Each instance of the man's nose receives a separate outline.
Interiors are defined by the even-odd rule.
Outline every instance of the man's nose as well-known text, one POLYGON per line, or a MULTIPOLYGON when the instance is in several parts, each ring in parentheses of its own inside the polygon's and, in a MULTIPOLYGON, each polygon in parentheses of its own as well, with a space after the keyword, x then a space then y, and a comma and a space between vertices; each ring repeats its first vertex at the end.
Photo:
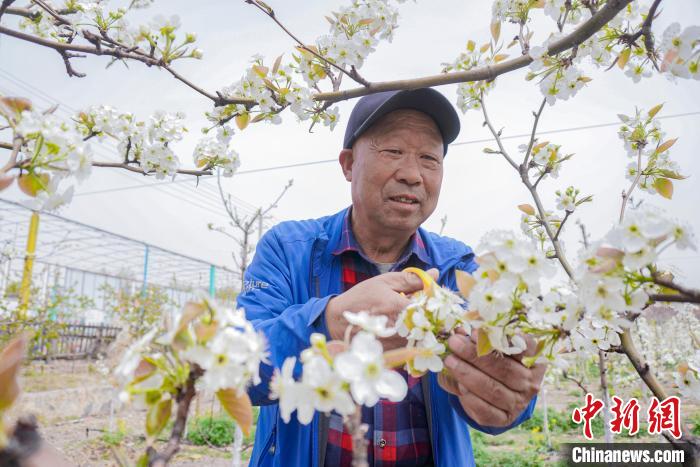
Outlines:
POLYGON ((416 185, 422 183, 422 176, 419 163, 417 159, 414 155, 409 155, 411 156, 402 158, 400 165, 396 173, 396 178, 401 182, 410 185, 416 185))

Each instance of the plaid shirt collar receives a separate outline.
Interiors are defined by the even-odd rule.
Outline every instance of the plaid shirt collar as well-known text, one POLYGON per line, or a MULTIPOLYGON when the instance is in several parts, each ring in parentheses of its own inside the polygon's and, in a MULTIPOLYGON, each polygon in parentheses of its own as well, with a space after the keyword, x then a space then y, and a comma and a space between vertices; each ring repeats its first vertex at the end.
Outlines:
MULTIPOLYGON (((370 263, 375 263, 367 257, 355 237, 351 227, 351 218, 352 206, 347 209, 344 217, 342 233, 337 247, 332 253, 337 256, 349 251, 355 251, 365 260, 370 263)), ((420 232, 417 230, 411 237, 408 245, 396 263, 398 265, 404 264, 414 255, 425 265, 432 264, 420 232)))

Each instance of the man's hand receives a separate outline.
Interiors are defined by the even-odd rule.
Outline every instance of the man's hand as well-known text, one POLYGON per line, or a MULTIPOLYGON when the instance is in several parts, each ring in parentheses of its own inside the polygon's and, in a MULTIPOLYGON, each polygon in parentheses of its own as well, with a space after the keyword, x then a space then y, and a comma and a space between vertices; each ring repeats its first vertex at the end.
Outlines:
MULTIPOLYGON (((328 302, 325 312, 326 324, 332 339, 343 339, 348 323, 342 315, 344 311, 358 312, 363 310, 375 315, 387 315, 389 325, 393 325, 399 314, 410 302, 408 298, 400 293, 408 295, 423 289, 423 283, 417 275, 407 272, 390 272, 373 277, 357 284, 344 293, 335 297, 328 302)), ((388 338, 380 339, 386 350, 402 347, 406 345, 406 340, 397 334, 388 338)), ((437 281, 438 273, 437 268, 426 271, 437 281)))
POLYGON ((535 349, 534 339, 525 337, 529 346, 522 355, 506 356, 493 353, 477 358, 475 339, 468 336, 456 334, 449 338, 448 343, 450 350, 454 353, 445 358, 445 365, 450 371, 452 377, 439 376, 439 381, 443 389, 457 396, 464 410, 474 421, 483 426, 496 427, 504 427, 512 424, 523 411, 538 392, 547 366, 539 363, 527 369, 520 361, 524 356, 534 355, 535 349))

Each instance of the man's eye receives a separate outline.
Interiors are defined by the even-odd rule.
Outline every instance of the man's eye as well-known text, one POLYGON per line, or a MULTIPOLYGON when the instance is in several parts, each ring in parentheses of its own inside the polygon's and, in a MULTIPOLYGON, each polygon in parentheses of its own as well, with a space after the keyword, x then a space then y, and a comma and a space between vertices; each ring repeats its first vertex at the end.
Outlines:
POLYGON ((383 149, 382 152, 389 154, 395 155, 399 155, 402 153, 400 149, 395 149, 391 148, 393 149, 383 149))

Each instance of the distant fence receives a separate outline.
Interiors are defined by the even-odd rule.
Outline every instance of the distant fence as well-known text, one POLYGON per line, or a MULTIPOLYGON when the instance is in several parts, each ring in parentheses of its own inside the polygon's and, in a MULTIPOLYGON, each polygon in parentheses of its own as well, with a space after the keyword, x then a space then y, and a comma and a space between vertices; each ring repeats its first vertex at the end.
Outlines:
POLYGON ((33 359, 78 359, 96 357, 100 352, 104 352, 115 339, 122 328, 120 327, 101 324, 84 324, 47 321, 22 325, 16 322, 0 323, 0 336, 6 338, 23 330, 33 333, 34 337, 31 341, 28 355, 33 359))

